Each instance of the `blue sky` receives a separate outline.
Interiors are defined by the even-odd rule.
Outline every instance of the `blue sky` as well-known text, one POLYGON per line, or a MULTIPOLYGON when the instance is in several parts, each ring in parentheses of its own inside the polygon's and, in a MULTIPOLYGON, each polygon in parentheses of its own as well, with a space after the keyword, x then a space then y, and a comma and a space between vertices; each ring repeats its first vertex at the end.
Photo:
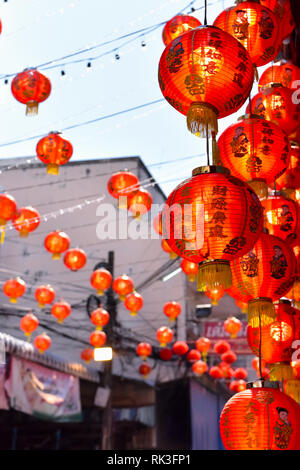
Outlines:
MULTIPOLYGON (((0 116, 1 124, 0 147, 0 159, 34 155, 37 139, 9 146, 1 146, 14 140, 42 134, 123 110, 162 98, 157 79, 158 63, 164 48, 161 36, 162 30, 162 25, 154 31, 136 39, 124 46, 124 39, 76 57, 87 59, 80 63, 43 71, 52 82, 52 92, 48 100, 40 105, 38 117, 25 117, 25 107, 14 99, 10 90, 10 81, 6 86, 0 79, 0 116), (90 68, 86 66, 88 58, 121 47, 93 62, 90 68), (114 60, 117 52, 121 60, 114 60), (61 76, 61 70, 65 70, 65 75, 61 76)), ((188 0, 118 0, 112 1, 90 0, 10 0, 1 3, 0 12, 3 28, 0 38, 1 76, 21 71, 27 67, 36 66, 82 49, 167 20, 188 5, 188 0)), ((159 103, 149 107, 64 132, 63 136, 72 142, 74 149, 72 160, 91 159, 133 155, 139 155, 167 194, 183 179, 189 176, 194 167, 205 163, 205 157, 189 159, 185 157, 205 153, 205 142, 187 132, 185 118, 167 103, 159 103), (177 163, 165 163, 178 159, 177 163)), ((208 22, 212 23, 223 8, 234 4, 233 0, 209 0, 208 22)), ((237 114, 220 121, 220 132, 244 113, 242 108, 237 114)), ((203 22, 204 8, 196 11, 193 15, 203 22)), ((204 0, 195 0, 193 7, 197 9, 204 6, 204 0)), ((1 186, 5 187, 5 181, 2 176, 1 186)))

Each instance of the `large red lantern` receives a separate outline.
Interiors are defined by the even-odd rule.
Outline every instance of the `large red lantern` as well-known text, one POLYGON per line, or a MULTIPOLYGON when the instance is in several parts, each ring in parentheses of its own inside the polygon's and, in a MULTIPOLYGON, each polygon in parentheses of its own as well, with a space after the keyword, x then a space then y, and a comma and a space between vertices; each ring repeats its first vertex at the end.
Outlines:
POLYGON ((160 60, 158 77, 161 90, 166 100, 178 111, 186 116, 188 128, 192 133, 199 136, 214 135, 218 130, 217 120, 236 112, 246 100, 252 87, 254 76, 254 70, 249 53, 238 41, 229 34, 214 26, 201 26, 195 29, 185 33, 172 41, 165 49, 160 60))
POLYGON ((21 329, 28 338, 29 341, 31 335, 37 328, 39 324, 38 318, 34 315, 30 313, 21 318, 20 323, 20 327, 21 329))
POLYGON ((14 279, 10 279, 4 283, 3 287, 3 291, 6 296, 8 296, 11 303, 17 303, 19 297, 23 296, 26 290, 26 283, 20 278, 18 277, 14 279))
POLYGON ((216 287, 212 289, 208 289, 205 291, 205 295, 209 298, 211 299, 211 305, 215 306, 218 305, 218 301, 223 297, 225 291, 224 291, 223 287, 219 286, 216 286, 216 287))
POLYGON ((190 282, 194 282, 198 273, 198 264, 190 261, 186 259, 182 259, 181 263, 180 267, 181 266, 182 271, 186 274, 188 279, 190 282))
POLYGON ((46 304, 50 304, 54 301, 55 297, 55 290, 49 285, 42 285, 38 287, 37 287, 35 291, 35 297, 37 301, 40 308, 44 308, 46 304))
POLYGON ((174 252, 173 252, 168 243, 167 240, 163 239, 162 238, 161 244, 162 250, 169 254, 170 259, 175 259, 179 256, 174 252))
POLYGON ((3 243, 4 239, 4 232, 5 226, 8 221, 13 219, 17 210, 17 205, 15 200, 14 197, 8 194, 4 193, 3 193, 1 194, 0 195, 0 225, 1 239, 1 243, 3 243))
POLYGON ((33 115, 38 113, 38 105, 49 97, 51 90, 51 84, 49 79, 41 73, 33 68, 29 68, 18 74, 13 80, 11 84, 11 89, 12 93, 16 100, 26 105, 26 115, 33 115))
POLYGON ((140 365, 138 370, 140 374, 145 379, 146 379, 152 370, 151 366, 146 362, 140 365))
POLYGON ((236 338, 237 335, 241 329, 241 324, 240 320, 235 317, 231 316, 232 317, 227 318, 224 323, 224 328, 227 333, 229 333, 231 338, 236 338))
POLYGON ((105 333, 102 331, 96 330, 90 334, 90 344, 95 348, 99 348, 103 346, 106 343, 107 337, 105 333))
POLYGON ((176 187, 168 198, 165 205, 165 218, 168 235, 167 241, 171 249, 180 256, 194 262, 200 262, 198 274, 198 290, 214 289, 217 285, 226 288, 231 287, 230 261, 247 253, 258 239, 262 229, 262 207, 257 196, 249 186, 230 174, 226 168, 218 167, 201 167, 193 170, 193 176, 176 187))
POLYGON ((52 341, 50 337, 46 334, 44 333, 42 334, 37 336, 34 340, 34 345, 38 351, 42 354, 47 350, 50 348, 52 341))
POLYGON ((124 170, 125 171, 120 171, 113 174, 108 181, 107 188, 110 194, 115 198, 119 200, 119 208, 127 209, 127 199, 122 199, 128 197, 134 193, 135 191, 139 189, 139 181, 137 176, 131 172, 124 170))
POLYGON ((270 235, 274 235, 286 241, 291 246, 299 245, 300 241, 300 208, 299 204, 291 199, 281 196, 277 191, 266 199, 261 201, 264 211, 264 225, 270 235))
POLYGON ((164 314, 168 317, 170 322, 174 322, 176 318, 180 315, 181 311, 181 306, 178 302, 172 301, 165 303, 163 310, 164 314))
POLYGON ((285 171, 289 163, 291 150, 287 136, 278 125, 257 116, 247 116, 228 127, 221 135, 218 141, 220 153, 220 157, 225 167, 229 168, 232 174, 243 181, 247 181, 255 192, 260 196, 266 197, 268 192, 267 185, 271 184, 277 178, 285 171))
POLYGON ((289 198, 289 192, 293 193, 293 190, 300 188, 300 145, 294 142, 291 142, 291 146, 290 161, 288 165, 287 169, 276 181, 276 190, 284 190, 284 194, 289 198))
POLYGON ((59 259, 62 253, 68 250, 70 246, 70 240, 69 236, 65 233, 61 231, 53 231, 55 232, 50 232, 46 237, 44 241, 44 245, 47 251, 48 251, 52 254, 52 258, 55 259, 59 259))
POLYGON ((208 368, 207 363, 201 360, 198 360, 192 364, 192 370, 196 375, 201 376, 206 372, 208 371, 208 368))
POLYGON ((237 368, 234 370, 233 377, 237 380, 243 380, 247 378, 248 374, 247 370, 246 369, 241 367, 242 368, 237 368))
POLYGON ((90 283, 92 287, 96 289, 98 295, 102 296, 104 295, 104 291, 110 288, 112 281, 112 276, 110 272, 104 268, 100 268, 93 271, 93 272, 90 278, 90 283))
POLYGON ((103 327, 109 322, 110 316, 108 312, 104 309, 101 307, 100 307, 96 309, 91 313, 90 321, 95 325, 97 330, 102 330, 103 327))
POLYGON ((64 139, 60 136, 60 132, 52 131, 49 135, 41 139, 38 143, 36 148, 36 152, 38 157, 41 161, 47 165, 47 173, 50 174, 58 175, 59 171, 59 166, 68 163, 73 153, 73 149, 72 145, 68 140, 64 139))
POLYGON ((223 340, 220 340, 216 342, 214 346, 214 350, 217 354, 221 355, 229 351, 230 349, 230 345, 227 341, 223 340))
POLYGON ((287 88, 293 88, 293 82, 296 80, 300 80, 300 68, 291 63, 288 62, 280 65, 273 65, 266 69, 261 76, 259 82, 259 88, 272 83, 279 83, 283 86, 287 88))
POLYGON ((163 326, 158 329, 156 333, 156 337, 159 342, 161 347, 165 347, 167 344, 168 343, 172 341, 173 337, 173 331, 168 327, 163 326))
POLYGON ((30 206, 18 208, 16 213, 12 221, 15 229, 19 232, 20 237, 27 237, 31 231, 32 232, 37 229, 40 223, 40 216, 37 210, 30 206))
POLYGON ((264 382, 255 382, 254 387, 238 393, 230 398, 223 409, 220 419, 220 427, 221 437, 226 450, 295 450, 299 449, 300 430, 300 416, 299 407, 296 402, 278 389, 278 383, 264 382))
MULTIPOLYGON (((295 103, 293 98, 294 90, 282 86, 276 83, 262 87, 260 92, 253 97, 251 101, 251 108, 253 113, 263 117, 266 120, 271 121, 276 124, 288 135, 292 134, 298 128, 300 117, 300 105, 295 103)), ((246 111, 249 112, 249 105, 246 111)))
POLYGON ((77 271, 85 266, 87 259, 87 257, 83 249, 75 248, 74 249, 70 249, 65 253, 64 258, 64 263, 66 267, 72 271, 77 271))
POLYGON ((80 355, 81 359, 87 363, 87 364, 91 362, 90 361, 94 359, 94 350, 91 348, 85 348, 87 349, 82 350, 80 355))
POLYGON ((280 35, 282 41, 284 39, 292 33, 295 27, 295 23, 293 15, 291 9, 290 0, 260 0, 260 3, 268 8, 273 11, 275 15, 279 18, 280 30, 280 35))
POLYGON ((179 356, 183 356, 184 355, 189 351, 189 347, 187 343, 184 341, 176 341, 173 346, 172 349, 173 353, 179 356))
POLYGON ((66 318, 71 314, 71 307, 68 303, 64 301, 59 301, 61 302, 57 302, 52 306, 51 311, 52 316, 56 318, 59 323, 63 323, 66 318))
POLYGON ((164 44, 167 45, 173 41, 176 38, 182 34, 201 25, 201 22, 196 18, 192 16, 188 15, 176 15, 168 21, 165 25, 163 29, 162 36, 164 44))
POLYGON ((211 347, 211 343, 209 339, 205 337, 201 337, 196 340, 195 345, 197 350, 200 351, 204 361, 206 361, 208 351, 209 351, 211 347))
POLYGON ((152 204, 152 196, 149 191, 146 190, 142 188, 140 188, 132 193, 132 194, 128 196, 128 209, 132 214, 133 212, 134 217, 138 219, 144 214, 148 212, 151 208, 152 204))
POLYGON ((254 327, 258 327, 261 321, 261 327, 273 322, 275 318, 275 312, 273 301, 279 300, 290 288, 294 280, 296 265, 296 259, 291 247, 281 239, 277 237, 263 233, 252 249, 249 253, 232 262, 231 265, 233 284, 239 297, 234 297, 248 303, 248 323, 254 327))
POLYGON ((222 371, 219 366, 214 366, 210 368, 209 373, 210 376, 215 379, 221 379, 223 375, 222 371))
POLYGON ((141 357, 144 361, 152 354, 152 346, 148 343, 141 342, 143 343, 139 343, 136 349, 136 351, 137 355, 141 357))
POLYGON ((121 301, 124 301, 126 296, 131 293, 134 289, 134 284, 132 279, 128 276, 124 274, 114 279, 112 286, 112 288, 119 296, 121 301))
POLYGON ((135 291, 134 291, 130 293, 125 297, 124 304, 125 308, 130 311, 130 315, 135 316, 136 316, 137 312, 142 309, 144 301, 143 302, 143 297, 135 291))
POLYGON ((192 363, 197 361, 201 360, 201 353, 196 349, 191 349, 188 353, 186 357, 187 361, 192 363))
POLYGON ((235 6, 226 9, 214 20, 214 25, 220 28, 230 34, 246 48, 250 56, 253 63, 257 67, 265 65, 273 60, 278 54, 280 47, 281 37, 279 31, 279 20, 272 11, 261 5, 258 1, 244 1, 235 6))

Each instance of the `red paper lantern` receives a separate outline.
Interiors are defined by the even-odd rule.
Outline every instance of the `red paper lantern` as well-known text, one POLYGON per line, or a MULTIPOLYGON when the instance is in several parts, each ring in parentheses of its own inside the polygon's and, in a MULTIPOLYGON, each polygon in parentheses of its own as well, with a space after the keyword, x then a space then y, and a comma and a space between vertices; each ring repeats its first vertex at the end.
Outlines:
POLYGON ((71 314, 71 307, 67 302, 62 301, 54 303, 51 309, 51 314, 56 318, 59 323, 63 323, 66 318, 71 314))
POLYGON ((231 351, 224 352, 221 356, 221 360, 227 364, 231 364, 235 362, 237 358, 236 354, 233 351, 229 350, 231 351))
MULTIPOLYGON (((272 84, 261 88, 261 91, 252 98, 251 103, 251 108, 253 113, 263 117, 266 120, 271 121, 276 124, 288 135, 292 134, 298 128, 300 117, 300 105, 295 103, 293 98, 294 90, 284 87, 279 84, 272 84)), ((249 105, 246 112, 249 113, 249 105)))
POLYGON ((17 210, 17 205, 15 200, 14 197, 8 194, 4 193, 3 193, 1 194, 0 195, 0 225, 1 239, 1 243, 3 243, 4 239, 4 228, 6 224, 8 221, 13 219, 17 210))
POLYGON ((110 272, 104 268, 99 268, 93 272, 90 278, 90 282, 91 286, 97 290, 97 294, 101 296, 105 295, 104 294, 104 291, 110 288, 112 281, 112 276, 110 272))
POLYGON ((103 327, 109 322, 110 316, 108 312, 104 309, 101 307, 100 307, 96 309, 91 313, 90 321, 95 325, 97 330, 102 330, 103 327))
POLYGON ((151 366, 146 362, 144 363, 143 363, 139 366, 139 370, 138 370, 140 374, 145 379, 146 379, 152 370, 151 366))
MULTIPOLYGON (((283 174, 283 175, 276 179, 276 190, 288 190, 292 191, 300 188, 300 147, 296 142, 291 142, 291 147, 290 160, 287 169, 283 174)), ((289 197, 289 192, 285 191, 286 196, 289 197)))
POLYGON ((68 163, 73 153, 73 149, 72 145, 68 140, 64 139, 60 136, 60 132, 52 131, 49 135, 41 139, 38 143, 36 148, 36 152, 38 157, 41 161, 47 165, 47 173, 49 174, 58 175, 59 171, 59 166, 68 163))
POLYGON ((172 357, 173 355, 172 350, 167 348, 164 348, 160 350, 159 353, 160 358, 165 361, 169 361, 172 357))
MULTIPOLYGON (((248 306, 247 302, 243 302, 237 299, 235 299, 235 302, 237 306, 241 311, 241 313, 246 314, 247 314, 248 310, 248 306)), ((231 291, 229 290, 231 289, 227 290, 227 292, 230 296, 231 295, 229 291, 231 291)))
POLYGON ((168 243, 167 240, 163 239, 162 238, 161 244, 162 250, 169 254, 170 258, 171 259, 175 259, 179 256, 174 252, 173 252, 168 243))
POLYGON ((290 0, 260 0, 260 3, 268 8, 273 11, 275 15, 279 18, 280 34, 281 40, 285 39, 288 36, 292 33, 295 27, 295 23, 293 15, 291 9, 290 0))
POLYGON ((211 299, 211 304, 214 306, 218 305, 218 301, 223 297, 224 293, 224 289, 220 286, 216 286, 216 287, 212 289, 208 289, 205 291, 205 295, 209 298, 211 299))
POLYGON ((250 56, 253 63, 257 67, 265 65, 275 59, 279 51, 280 47, 281 38, 279 30, 279 20, 272 11, 255 1, 246 1, 234 6, 226 9, 214 20, 214 25, 220 28, 230 34, 246 48, 250 56))
POLYGON ((39 324, 39 321, 37 317, 31 313, 28 314, 21 318, 20 323, 20 327, 21 329, 28 338, 29 339, 31 335, 37 328, 39 324))
POLYGON ((19 232, 20 237, 27 237, 31 231, 32 232, 37 229, 40 223, 40 216, 37 210, 29 206, 26 207, 22 207, 18 209, 12 221, 15 229, 19 232))
POLYGON ((204 337, 201 337, 196 340, 195 345, 197 350, 200 351, 204 361, 206 361, 207 355, 208 352, 211 347, 211 343, 209 339, 204 337))
POLYGON ((128 209, 130 212, 134 214, 135 218, 139 218, 150 210, 152 205, 152 196, 149 191, 146 190, 142 188, 139 189, 128 196, 128 209))
MULTIPOLYGON (((256 357, 252 359, 252 366, 255 371, 258 372, 259 368, 259 359, 260 358, 256 357)), ((264 368, 265 366, 265 362, 262 358, 261 360, 261 367, 264 368)))
POLYGON ((90 344, 95 348, 99 348, 103 346, 106 342, 107 338, 106 334, 102 331, 98 330, 96 330, 90 334, 90 344))
POLYGON ((199 376, 203 375, 204 373, 208 371, 208 368, 207 363, 201 360, 198 360, 192 364, 192 370, 194 373, 195 374, 199 376))
POLYGON ((232 317, 227 318, 224 323, 224 328, 227 333, 229 333, 231 338, 236 338, 237 335, 241 329, 241 324, 240 320, 235 317, 231 316, 232 317))
POLYGON ((232 174, 243 181, 247 181, 254 191, 260 196, 267 197, 268 191, 267 185, 271 184, 277 178, 285 171, 289 163, 291 150, 287 136, 279 126, 271 122, 256 116, 247 116, 228 127, 221 135, 218 141, 221 160, 225 167, 229 168, 232 174))
POLYGON ((221 167, 202 167, 193 170, 193 176, 179 185, 169 196, 165 205, 165 217, 168 235, 167 241, 171 249, 180 256, 194 262, 200 262, 198 274, 198 290, 204 291, 220 286, 227 288, 231 285, 230 261, 245 254, 252 247, 259 237, 262 229, 262 208, 258 198, 250 187, 230 174, 228 169, 221 167), (187 203, 189 218, 185 213, 187 203))
POLYGON ((230 350, 230 345, 227 341, 223 340, 220 340, 216 342, 214 346, 214 350, 217 354, 221 355, 226 352, 230 350))
POLYGON ((55 290, 49 285, 42 285, 38 287, 37 287, 35 291, 35 297, 37 301, 40 308, 44 308, 46 304, 50 304, 54 301, 55 297, 55 290))
POLYGON ((44 333, 42 334, 37 336, 34 340, 34 345, 38 351, 42 354, 48 349, 50 348, 52 342, 50 337, 46 334, 44 333))
POLYGON ((156 214, 153 220, 153 227, 156 233, 159 233, 157 234, 162 235, 163 231, 162 230, 162 213, 160 212, 156 214))
POLYGON ((135 291, 134 291, 130 293, 125 297, 124 304, 125 308, 130 311, 130 315, 135 316, 136 316, 137 312, 142 309, 144 301, 143 302, 143 297, 135 291))
POLYGON ((173 332, 170 328, 163 326, 158 329, 156 333, 156 337, 159 342, 161 347, 165 347, 167 344, 168 343, 172 341, 173 337, 173 332))
POLYGON ((229 34, 214 26, 201 26, 182 35, 172 41, 165 49, 160 60, 158 77, 161 90, 166 100, 178 111, 186 116, 188 128, 192 133, 199 136, 213 135, 218 132, 217 120, 236 112, 246 100, 252 87, 254 76, 254 70, 249 54, 243 46, 229 34))
POLYGON ((165 303, 163 310, 164 314, 168 317, 170 322, 174 322, 176 318, 180 315, 181 311, 181 306, 178 302, 172 301, 165 303))
POLYGON ((162 36, 164 44, 166 45, 170 44, 173 40, 182 34, 195 28, 201 26, 201 22, 196 18, 192 16, 188 15, 176 15, 168 21, 165 25, 163 29, 162 36))
POLYGON ((179 356, 183 356, 184 355, 189 351, 189 347, 187 343, 183 341, 178 341, 176 342, 175 342, 172 348, 173 353, 179 356))
POLYGON ((69 249, 70 244, 70 240, 69 236, 65 233, 61 231, 53 231, 55 232, 50 232, 46 237, 44 241, 44 245, 47 251, 48 251, 52 254, 52 258, 55 259, 59 259, 62 253, 69 249))
POLYGON ((226 404, 221 414, 220 421, 220 427, 221 437, 226 450, 290 450, 299 449, 300 432, 299 427, 300 418, 299 407, 294 400, 275 388, 271 388, 272 384, 267 382, 265 386, 245 390, 234 395, 226 404))
POLYGON ((241 367, 242 368, 237 368, 234 370, 233 377, 237 380, 243 380, 247 378, 248 374, 247 370, 246 369, 241 367))
MULTIPOLYGON (((222 373, 222 377, 228 380, 232 378, 233 376, 233 370, 230 366, 230 364, 223 361, 224 362, 220 362, 218 367, 219 367, 222 373)), ((224 353, 224 355, 227 354, 231 353, 229 351, 228 353, 224 353)))
POLYGON ((194 282, 198 273, 198 264, 190 261, 186 259, 182 259, 181 264, 182 265, 180 265, 183 272, 187 275, 188 279, 190 282, 194 282))
POLYGON ((112 289, 120 296, 120 300, 124 301, 126 296, 132 292, 134 288, 134 284, 131 278, 124 274, 114 279, 112 286, 112 289))
POLYGON ((289 292, 284 295, 286 298, 292 301, 296 308, 300 309, 300 280, 298 277, 293 284, 292 287, 289 292))
POLYGON ((51 84, 49 79, 41 73, 33 68, 29 68, 20 73, 16 75, 11 84, 11 89, 12 93, 16 100, 26 105, 26 115, 33 115, 38 113, 38 105, 49 97, 51 90, 51 84))
POLYGON ((191 349, 188 353, 186 357, 187 361, 192 363, 200 360, 201 358, 201 353, 196 349, 191 349))
POLYGON ((296 80, 300 80, 300 68, 288 62, 280 65, 273 65, 266 69, 261 76, 259 82, 259 88, 261 88, 272 83, 279 83, 283 86, 287 88, 293 88, 293 82, 296 80))
POLYGON ((141 342, 143 343, 139 343, 136 349, 136 352, 138 356, 139 356, 145 361, 149 355, 150 356, 152 353, 152 347, 149 343, 141 342))
POLYGON ((236 393, 246 390, 246 382, 242 379, 240 380, 235 380, 231 382, 229 386, 230 390, 236 393))
POLYGON ((108 192, 115 198, 119 200, 119 208, 127 209, 127 200, 123 199, 128 197, 134 193, 135 191, 139 189, 139 182, 138 177, 134 174, 126 170, 114 173, 108 181, 107 186, 108 192), (122 197, 122 199, 118 199, 122 197))
POLYGON ((20 278, 18 277, 14 279, 10 279, 4 283, 3 287, 3 291, 6 296, 8 296, 11 303, 17 303, 19 297, 23 296, 26 290, 26 285, 24 281, 20 278))
POLYGON ((283 197, 276 192, 266 199, 261 201, 264 211, 264 225, 270 235, 274 235, 286 241, 291 246, 299 245, 300 241, 300 207, 298 203, 290 199, 283 197))
POLYGON ((209 373, 210 376, 215 379, 219 379, 222 378, 222 372, 220 368, 216 366, 214 366, 210 368, 209 373))
POLYGON ((77 271, 85 266, 87 260, 87 256, 83 250, 78 248, 73 248, 75 249, 70 249, 65 253, 64 258, 64 263, 66 267, 72 271, 77 271))
POLYGON ((85 348, 87 349, 82 350, 80 355, 81 359, 87 363, 87 364, 91 362, 90 361, 94 359, 94 350, 91 348, 85 348))

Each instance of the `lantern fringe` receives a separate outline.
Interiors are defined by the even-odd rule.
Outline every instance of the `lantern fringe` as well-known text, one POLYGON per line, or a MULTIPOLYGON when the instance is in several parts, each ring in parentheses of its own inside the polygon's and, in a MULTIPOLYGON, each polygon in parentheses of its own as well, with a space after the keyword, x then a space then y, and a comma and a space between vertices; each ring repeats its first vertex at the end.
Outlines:
POLYGON ((258 70, 255 64, 253 65, 254 67, 254 77, 256 82, 259 82, 259 75, 258 70))
POLYGON ((52 163, 48 164, 47 165, 47 172, 48 174, 57 175, 59 174, 59 165, 52 163))
POLYGON ((53 253, 52 255, 52 259, 55 260, 57 260, 61 258, 61 257, 60 253, 53 253))
POLYGON ((174 252, 170 252, 169 255, 170 259, 175 259, 179 256, 174 252))
POLYGON ((286 189, 281 190, 282 195, 287 198, 295 200, 295 189, 290 188, 286 188, 286 189))
POLYGON ((197 277, 197 290, 204 292, 207 290, 211 290, 217 287, 222 287, 226 289, 232 286, 232 275, 229 262, 222 260, 217 260, 215 261, 204 262, 199 264, 199 269, 197 277))
POLYGON ((102 296, 104 295, 104 291, 101 289, 97 289, 97 295, 102 296))
POLYGON ((287 380, 285 384, 284 385, 284 392, 292 398, 299 404, 300 404, 300 380, 294 379, 292 380, 287 380))
POLYGON ((17 302, 17 298, 13 297, 10 297, 9 300, 11 303, 17 303, 18 301, 17 302))
POLYGON ((291 380, 294 378, 293 369, 290 365, 291 364, 283 363, 275 363, 277 364, 272 364, 270 371, 270 380, 272 381, 276 381, 291 380))
POLYGON ((251 180, 247 182, 260 199, 266 199, 268 196, 268 187, 265 181, 263 180, 255 179, 257 180, 251 180))
POLYGON ((29 233, 28 230, 25 230, 23 229, 19 231, 19 235, 21 238, 25 238, 28 237, 29 233))
POLYGON ((127 209, 128 205, 127 200, 127 196, 120 196, 118 199, 118 208, 121 209, 127 209))
POLYGON ((203 137, 203 138, 212 136, 213 131, 216 135, 218 132, 218 123, 216 111, 210 106, 205 103, 196 102, 191 104, 188 110, 187 115, 187 127, 190 132, 198 137, 203 137))
POLYGON ((196 275, 194 274, 190 274, 186 277, 188 277, 189 282, 194 282, 196 278, 196 275))
POLYGON ((137 312, 135 311, 130 311, 130 315, 132 316, 136 316, 137 314, 137 312))
POLYGON ((219 166, 223 166, 222 165, 220 154, 220 151, 218 145, 216 141, 216 135, 213 131, 212 133, 212 155, 213 165, 219 166))
POLYGON ((207 351, 203 351, 202 353, 201 351, 201 355, 204 362, 207 362, 207 351))
POLYGON ((43 309, 44 307, 45 309, 45 305, 41 303, 38 303, 39 308, 43 309))
POLYGON ((38 113, 38 107, 39 103, 35 101, 29 101, 26 105, 26 115, 30 116, 37 115, 38 113))
POLYGON ((248 302, 248 324, 254 328, 259 328, 261 320, 261 326, 266 326, 275 321, 276 317, 276 313, 275 308, 271 300, 267 299, 256 299, 248 302))

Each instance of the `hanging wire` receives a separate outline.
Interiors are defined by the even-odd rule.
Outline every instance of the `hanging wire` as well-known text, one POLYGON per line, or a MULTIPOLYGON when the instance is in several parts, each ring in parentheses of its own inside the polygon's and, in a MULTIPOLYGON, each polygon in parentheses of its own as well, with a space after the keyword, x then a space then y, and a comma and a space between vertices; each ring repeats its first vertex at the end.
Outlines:
POLYGON ((207 160, 207 164, 209 167, 210 163, 210 157, 209 144, 208 127, 208 123, 206 123, 206 146, 207 160))
POLYGON ((207 0, 204 0, 205 7, 204 8, 204 24, 206 27, 207 23, 207 0))

